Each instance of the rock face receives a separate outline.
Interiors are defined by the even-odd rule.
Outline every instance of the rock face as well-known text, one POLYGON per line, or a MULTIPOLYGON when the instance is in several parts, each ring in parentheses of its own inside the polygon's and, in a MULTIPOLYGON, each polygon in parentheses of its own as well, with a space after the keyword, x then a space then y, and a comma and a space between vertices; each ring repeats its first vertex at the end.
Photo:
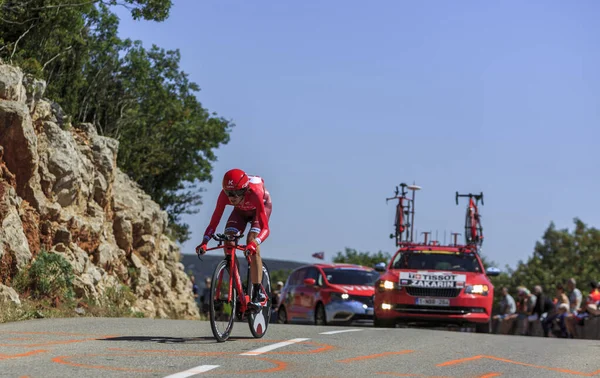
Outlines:
POLYGON ((98 135, 94 126, 89 124, 59 126, 59 106, 42 97, 45 83, 25 77, 18 68, 0 63, 0 223, 0 288, 5 299, 18 304, 19 297, 9 286, 11 277, 18 271, 29 264, 42 249, 62 255, 70 262, 76 275, 74 286, 76 295, 97 299, 103 296, 107 288, 123 285, 129 286, 138 299, 131 309, 151 317, 199 318, 199 313, 192 294, 192 285, 181 264, 179 247, 167 235, 168 218, 166 213, 126 175, 116 166, 119 141, 98 135))

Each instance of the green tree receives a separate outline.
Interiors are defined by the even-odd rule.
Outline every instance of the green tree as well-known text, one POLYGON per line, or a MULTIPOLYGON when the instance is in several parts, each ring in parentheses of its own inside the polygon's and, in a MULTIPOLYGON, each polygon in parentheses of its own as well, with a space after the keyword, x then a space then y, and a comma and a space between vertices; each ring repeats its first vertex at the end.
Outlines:
POLYGON ((78 102, 77 95, 86 84, 83 70, 88 61, 90 35, 97 25, 97 17, 98 7, 105 8, 118 5, 126 6, 134 19, 161 21, 167 18, 172 4, 171 0, 105 0, 89 1, 67 0, 5 0, 0 7, 0 57, 6 61, 20 66, 28 72, 33 73, 44 78, 48 85, 47 96, 61 105, 69 115, 76 114, 78 102))
MULTIPOLYGON (((110 12, 107 7, 102 6, 89 15, 92 26, 88 40, 89 51, 87 64, 83 68, 83 73, 85 77, 85 85, 81 87, 77 97, 78 99, 76 117, 78 121, 90 122, 96 125, 101 134, 118 138, 118 135, 110 135, 106 130, 117 125, 127 105, 124 96, 125 89, 122 83, 124 79, 120 78, 121 60, 120 54, 124 54, 133 44, 129 39, 121 40, 118 36, 118 19, 116 15, 110 12)), ((132 97, 129 101, 133 101, 132 97)))
POLYGON ((511 276, 511 287, 524 286, 530 289, 535 285, 541 285, 545 291, 553 293, 554 288, 559 282, 564 284, 571 276, 577 280, 579 289, 584 292, 589 290, 588 283, 592 280, 598 280, 600 276, 600 268, 597 263, 600 258, 600 233, 598 229, 589 227, 579 219, 574 218, 574 230, 565 229, 557 230, 553 221, 546 230, 541 240, 536 243, 533 254, 526 262, 520 261, 511 276))
POLYGON ((278 281, 283 281, 284 285, 292 271, 291 269, 280 269, 282 270, 277 270, 270 272, 271 276, 271 283, 273 287, 274 288, 276 287, 275 286, 278 281))
POLYGON ((45 96, 60 104, 69 118, 79 122, 92 122, 101 134, 119 139, 120 144, 118 165, 124 171, 168 213, 173 237, 182 243, 189 239, 189 226, 181 222, 181 215, 195 213, 202 203, 200 183, 212 180, 212 164, 216 159, 213 150, 228 142, 233 123, 222 118, 204 108, 195 96, 200 86, 188 80, 188 75, 179 68, 180 54, 178 50, 166 51, 156 46, 146 50, 139 41, 121 40, 118 36, 118 19, 110 10, 110 6, 122 5, 129 9, 133 18, 160 21, 168 17, 171 0, 105 0, 101 1, 45 0, 13 1, 0 2, 0 58, 19 65, 27 72, 46 79, 48 87, 45 96))
POLYGON ((342 252, 337 252, 337 253, 333 260, 334 263, 344 263, 355 264, 364 266, 371 267, 380 262, 388 262, 391 257, 389 253, 380 251, 376 253, 364 252, 360 252, 355 249, 350 248, 346 247, 343 255, 342 252))
POLYGON ((179 70, 180 51, 166 51, 155 46, 148 51, 137 41, 124 57, 121 67, 122 86, 126 89, 122 100, 135 99, 125 111, 126 115, 116 123, 116 129, 104 130, 107 135, 116 134, 119 140, 125 142, 120 145, 119 166, 133 179, 158 203, 168 211, 175 237, 182 242, 189 238, 188 226, 180 224, 180 215, 194 213, 202 202, 197 183, 211 180, 211 163, 217 159, 212 150, 228 142, 232 123, 209 112, 200 104, 193 93, 199 90, 198 85, 189 81, 186 74, 179 70))

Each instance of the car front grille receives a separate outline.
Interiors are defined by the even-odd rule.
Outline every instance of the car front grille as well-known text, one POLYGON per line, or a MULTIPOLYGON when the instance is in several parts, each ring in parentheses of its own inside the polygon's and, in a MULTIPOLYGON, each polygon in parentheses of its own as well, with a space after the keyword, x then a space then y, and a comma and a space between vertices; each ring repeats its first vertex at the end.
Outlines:
POLYGON ((440 306, 433 306, 411 305, 399 304, 394 307, 394 310, 401 312, 408 313, 421 313, 447 315, 464 315, 472 313, 484 313, 486 309, 480 308, 461 307, 455 306, 442 307, 440 306))
POLYGON ((433 297, 452 298, 456 297, 460 294, 461 288, 430 288, 410 287, 406 287, 406 290, 409 295, 417 297, 433 297))

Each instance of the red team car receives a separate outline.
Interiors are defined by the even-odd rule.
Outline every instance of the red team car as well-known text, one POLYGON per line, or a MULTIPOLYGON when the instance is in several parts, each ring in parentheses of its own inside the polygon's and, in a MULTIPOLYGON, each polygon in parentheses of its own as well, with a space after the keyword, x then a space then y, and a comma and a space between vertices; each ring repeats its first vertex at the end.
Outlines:
POLYGON ((457 198, 463 196, 469 197, 465 229, 466 245, 458 245, 455 240, 458 234, 454 234, 454 245, 440 245, 437 241, 427 242, 427 234, 423 243, 412 242, 412 223, 414 219, 414 193, 419 187, 401 184, 402 192, 400 196, 397 188, 394 199, 398 199, 396 219, 396 242, 398 249, 386 268, 384 264, 376 268, 384 273, 376 283, 374 298, 374 326, 379 327, 392 327, 399 323, 424 324, 440 324, 474 325, 477 332, 490 332, 494 288, 488 277, 498 275, 500 270, 490 267, 486 272, 479 256, 479 247, 484 240, 477 205, 478 201, 483 199, 483 195, 462 195, 456 194, 457 198), (413 191, 412 199, 406 198, 406 188, 413 191), (404 218, 408 215, 413 215, 410 225, 404 218))
POLYGON ((374 269, 358 265, 348 264, 313 264, 298 268, 291 273, 281 293, 280 304, 278 308, 278 322, 283 323, 304 323, 320 325, 335 324, 352 324, 371 323, 373 318, 373 301, 374 285, 381 275, 374 269))

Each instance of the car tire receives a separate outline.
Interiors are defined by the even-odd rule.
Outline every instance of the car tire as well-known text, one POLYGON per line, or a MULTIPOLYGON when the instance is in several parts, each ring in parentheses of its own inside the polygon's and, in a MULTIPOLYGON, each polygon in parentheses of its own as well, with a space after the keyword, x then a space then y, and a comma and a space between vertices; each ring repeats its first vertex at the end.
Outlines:
POLYGON ((315 312, 315 325, 323 325, 323 326, 327 325, 326 311, 322 303, 318 303, 315 312))
POLYGON ((491 321, 486 322, 488 323, 476 323, 475 326, 476 333, 487 333, 487 334, 491 333, 491 321))
POLYGON ((374 323, 374 327, 381 328, 395 328, 395 324, 394 320, 390 320, 386 319, 385 320, 381 319, 378 319, 375 314, 373 318, 374 323))

